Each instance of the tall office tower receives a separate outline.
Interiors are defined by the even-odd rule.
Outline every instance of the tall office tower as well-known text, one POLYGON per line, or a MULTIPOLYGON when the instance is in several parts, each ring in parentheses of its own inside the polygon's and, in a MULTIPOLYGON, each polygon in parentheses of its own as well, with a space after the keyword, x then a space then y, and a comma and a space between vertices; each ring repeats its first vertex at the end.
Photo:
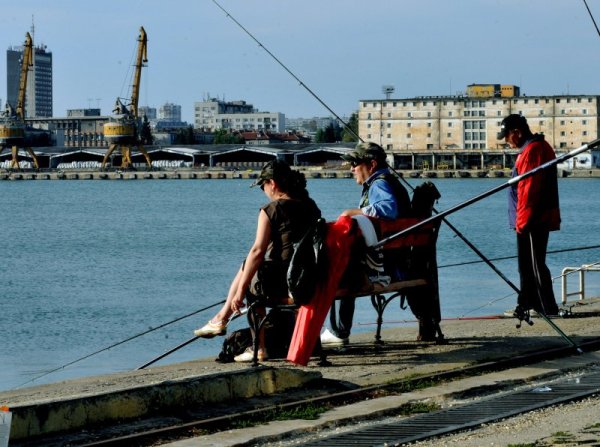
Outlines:
MULTIPOLYGON (((28 74, 26 91, 25 112, 26 117, 53 117, 52 70, 52 52, 48 52, 45 45, 35 46, 33 53, 33 65, 28 74)), ((23 51, 23 47, 10 47, 7 51, 7 102, 16 107, 18 94, 23 51)))

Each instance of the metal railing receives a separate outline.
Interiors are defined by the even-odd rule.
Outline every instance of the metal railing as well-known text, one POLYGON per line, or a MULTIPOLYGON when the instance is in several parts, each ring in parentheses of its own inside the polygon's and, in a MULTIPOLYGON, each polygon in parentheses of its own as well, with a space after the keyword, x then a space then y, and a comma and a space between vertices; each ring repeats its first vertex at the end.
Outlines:
POLYGON ((592 264, 584 264, 579 267, 564 267, 561 273, 562 291, 562 304, 566 304, 569 296, 579 296, 579 301, 584 300, 585 298, 585 274, 588 272, 600 272, 600 261, 592 264), (572 274, 578 272, 579 274, 579 290, 572 292, 568 292, 567 278, 572 274))

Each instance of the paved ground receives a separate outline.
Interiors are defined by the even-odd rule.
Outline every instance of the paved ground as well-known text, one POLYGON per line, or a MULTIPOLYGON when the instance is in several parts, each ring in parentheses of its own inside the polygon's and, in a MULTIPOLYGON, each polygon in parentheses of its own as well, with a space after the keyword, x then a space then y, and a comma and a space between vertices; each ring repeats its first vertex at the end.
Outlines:
MULTIPOLYGON (((359 334, 351 338, 352 345, 344 351, 334 352, 330 356, 333 366, 320 368, 314 360, 305 368, 296 368, 302 371, 321 373, 324 378, 347 383, 352 386, 364 386, 382 384, 417 375, 457 369, 494 359, 509 358, 516 355, 541 349, 564 347, 568 344, 543 320, 535 318, 535 325, 516 328, 514 319, 497 317, 488 319, 443 321, 442 328, 448 343, 442 344, 416 342, 416 327, 391 328, 383 331, 384 347, 374 349, 372 334, 359 334)), ((112 392, 144 385, 244 369, 249 366, 232 363, 222 365, 209 358, 197 361, 158 367, 147 370, 108 375, 27 388, 0 393, 0 405, 7 403, 10 405, 52 401, 71 396, 112 392)), ((517 444, 521 439, 541 440, 547 444, 555 439, 551 436, 559 431, 569 432, 576 436, 597 436, 597 428, 589 428, 600 422, 597 418, 585 416, 600 414, 597 399, 591 399, 577 404, 565 411, 544 410, 532 415, 513 418, 514 422, 499 423, 465 434, 442 440, 431 441, 422 445, 474 446, 517 444), (574 419, 561 418, 560 413, 574 419), (521 432, 524 436, 512 436, 521 432)), ((600 336, 600 300, 594 300, 588 304, 576 307, 574 318, 552 320, 577 343, 600 336)), ((203 442, 189 445, 239 445, 239 439, 218 441, 213 437, 214 443, 203 442)), ((281 359, 264 362, 269 366, 295 368, 281 359)), ((323 416, 336 421, 341 412, 323 416)), ((436 390, 438 396, 447 395, 447 389, 436 390)), ((288 420, 280 430, 284 433, 291 424, 288 420)), ((247 432, 242 436, 253 436, 247 432)), ((354 408, 346 410, 356 412, 354 408)), ((264 432, 264 426, 258 433, 264 432)))

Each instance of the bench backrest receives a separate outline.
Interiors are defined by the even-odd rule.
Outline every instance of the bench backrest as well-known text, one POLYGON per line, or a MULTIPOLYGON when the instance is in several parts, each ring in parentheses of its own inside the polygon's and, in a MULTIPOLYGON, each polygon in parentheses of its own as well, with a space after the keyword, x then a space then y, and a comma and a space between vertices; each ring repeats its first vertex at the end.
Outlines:
MULTIPOLYGON (((386 243, 383 248, 384 250, 414 247, 425 247, 427 246, 434 247, 436 242, 439 228, 439 221, 435 221, 424 225, 406 234, 393 239, 386 243)), ((414 218, 402 218, 394 220, 372 219, 380 240, 390 236, 408 228, 418 223, 424 219, 414 218)))

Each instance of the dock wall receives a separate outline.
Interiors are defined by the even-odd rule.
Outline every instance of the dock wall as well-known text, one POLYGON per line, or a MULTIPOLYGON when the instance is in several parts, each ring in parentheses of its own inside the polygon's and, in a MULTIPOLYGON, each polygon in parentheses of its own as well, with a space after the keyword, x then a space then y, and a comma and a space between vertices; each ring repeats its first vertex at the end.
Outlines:
POLYGON ((11 440, 19 440, 87 428, 113 424, 117 422, 181 412, 182 408, 192 409, 204 404, 232 401, 280 392, 287 389, 298 388, 310 381, 322 377, 318 372, 309 373, 286 368, 259 367, 238 371, 202 376, 195 378, 165 382, 153 385, 134 387, 111 393, 78 396, 59 401, 39 402, 29 405, 10 406, 12 414, 11 440))
MULTIPOLYGON (((158 180, 181 179, 254 179, 258 177, 259 171, 246 171, 177 169, 177 170, 145 171, 89 171, 82 170, 38 172, 18 171, 4 172, 0 171, 0 181, 45 180, 158 180)), ((413 171, 397 170, 406 178, 510 178, 511 172, 507 170, 426 170, 413 171)), ((308 179, 323 179, 352 178, 352 174, 347 170, 301 170, 308 179)), ((559 177, 592 178, 600 177, 600 169, 563 170, 559 168, 558 173, 559 177)))

